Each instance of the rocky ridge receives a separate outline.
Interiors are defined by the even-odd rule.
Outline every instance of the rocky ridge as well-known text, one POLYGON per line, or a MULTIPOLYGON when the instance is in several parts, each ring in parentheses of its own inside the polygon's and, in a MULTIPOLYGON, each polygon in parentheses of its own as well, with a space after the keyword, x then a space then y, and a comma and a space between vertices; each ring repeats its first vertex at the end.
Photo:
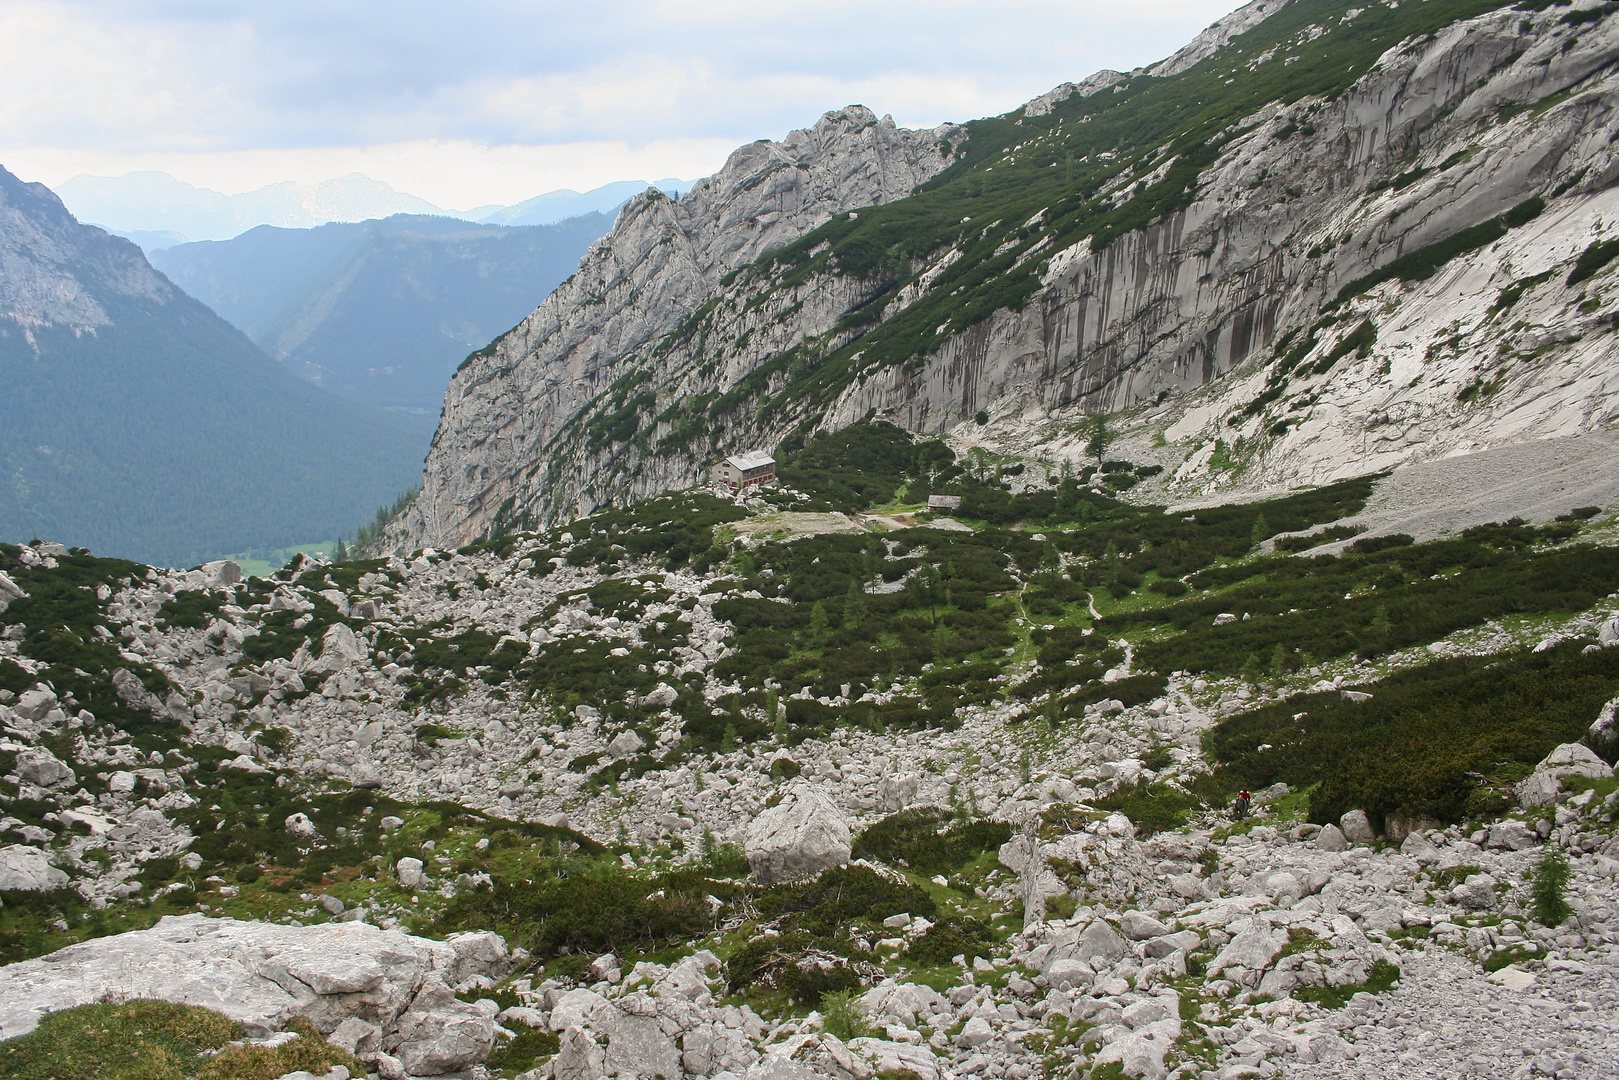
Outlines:
MULTIPOLYGON (((395 543, 449 545, 690 484, 719 451, 772 445, 799 426, 836 430, 875 412, 915 431, 950 432, 1074 463, 1073 425, 1098 412, 1165 444, 1176 466, 1170 489, 1179 496, 1279 488, 1522 441, 1599 430, 1615 419, 1608 313, 1597 286, 1572 280, 1576 262, 1602 243, 1611 215, 1614 24, 1599 9, 1462 11, 1401 39, 1391 29, 1397 9, 1263 3, 1246 6, 1170 62, 1127 78, 1108 73, 1005 117, 945 134, 958 160, 905 204, 940 217, 949 197, 966 207, 997 170, 1079 169, 1071 145, 1134 91, 1172 97, 1179 80, 1210 79, 1221 55, 1234 58, 1227 84, 1275 86, 1276 94, 1199 144, 1208 161, 1170 142, 1088 154, 1103 235, 1063 236, 1050 207, 980 209, 940 241, 910 252, 902 218, 839 213, 784 262, 752 239, 753 195, 722 184, 692 210, 738 251, 737 274, 691 289, 682 273, 654 271, 644 287, 674 305, 668 324, 622 340, 592 337, 589 390, 563 400, 550 390, 578 374, 577 336, 559 321, 641 317, 606 290, 562 292, 456 376, 420 502, 397 531, 395 543), (1328 42, 1367 38, 1391 46, 1339 93, 1297 96, 1273 65, 1305 73, 1328 42), (1107 224, 1140 204, 1185 202, 1132 228, 1107 224), (1015 306, 975 299, 1020 281, 1015 306), (944 319, 936 329, 911 325, 926 311, 944 319), (901 240, 880 260, 865 249, 901 240)), ((655 231, 634 212, 620 222, 620 245, 655 231)))
MULTIPOLYGON (((698 182, 677 202, 654 188, 626 203, 610 235, 593 247, 576 273, 513 330, 469 358, 452 379, 428 471, 433 479, 406 518, 412 536, 431 536, 434 546, 460 546, 504 511, 510 517, 527 469, 551 455, 564 428, 617 390, 616 409, 639 384, 625 359, 651 352, 677 325, 715 296, 727 275, 852 208, 880 204, 901 198, 947 165, 950 139, 960 134, 952 124, 927 132, 906 130, 858 105, 825 114, 812 128, 793 132, 780 142, 762 140, 735 151, 719 173, 698 182)), ((639 486, 644 494, 666 490, 696 470, 688 461, 639 486)))

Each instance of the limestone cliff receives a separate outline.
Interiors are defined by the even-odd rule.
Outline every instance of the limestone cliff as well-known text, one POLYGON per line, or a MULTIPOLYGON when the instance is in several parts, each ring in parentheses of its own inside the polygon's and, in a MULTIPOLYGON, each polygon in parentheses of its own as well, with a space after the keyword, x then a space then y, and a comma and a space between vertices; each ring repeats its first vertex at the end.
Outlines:
POLYGON ((779 145, 755 143, 678 205, 654 195, 633 204, 575 277, 518 328, 467 363, 454 381, 405 544, 450 544, 695 482, 714 455, 880 414, 918 431, 946 431, 982 415, 972 432, 1018 453, 1060 455, 1083 413, 1121 414, 1176 450, 1176 489, 1303 483, 1522 438, 1591 430, 1619 416, 1610 303, 1573 269, 1582 256, 1600 272, 1619 168, 1612 149, 1619 27, 1604 7, 1531 11, 1450 0, 1412 6, 1261 0, 1233 14, 1161 66, 1127 76, 1109 72, 1050 93, 1012 114, 934 133, 905 133, 850 109, 779 145))
MULTIPOLYGON (((948 164, 953 126, 926 132, 904 130, 855 105, 826 115, 811 129, 792 132, 780 143, 763 140, 736 150, 719 173, 700 182, 677 202, 652 188, 625 206, 610 236, 590 250, 579 270, 522 323, 461 366, 446 393, 443 417, 410 523, 414 534, 435 543, 461 543, 487 530, 504 502, 533 491, 524 484, 555 449, 555 440, 566 426, 600 403, 633 362, 720 291, 724 276, 850 209, 900 199, 948 164)), ((671 472, 665 488, 689 475, 689 467, 671 472)))

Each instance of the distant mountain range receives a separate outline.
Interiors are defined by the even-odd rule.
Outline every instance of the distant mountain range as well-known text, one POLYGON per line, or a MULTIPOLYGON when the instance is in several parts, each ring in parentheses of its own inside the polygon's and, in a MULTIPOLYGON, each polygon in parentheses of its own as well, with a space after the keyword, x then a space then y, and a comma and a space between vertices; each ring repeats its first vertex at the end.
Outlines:
POLYGON ((150 253, 152 264, 193 297, 204 302, 296 374, 353 402, 438 416, 446 384, 460 361, 518 322, 575 269, 592 242, 609 231, 613 218, 598 211, 547 225, 489 225, 442 217, 402 215, 357 223, 330 223, 306 230, 260 226, 230 240, 186 243, 150 253))
POLYGON ((0 538, 20 542, 38 536, 122 557, 168 565, 191 565, 218 554, 338 536, 351 530, 417 478, 431 425, 352 404, 296 378, 220 317, 152 269, 137 245, 78 222, 45 185, 24 183, 0 167, 0 440, 0 538))
POLYGON ((672 195, 690 189, 691 183, 671 178, 655 182, 619 181, 582 193, 566 189, 546 193, 511 206, 489 205, 462 212, 447 210, 358 173, 309 185, 282 182, 235 196, 193 186, 163 172, 135 172, 116 177, 77 176, 58 186, 55 191, 77 218, 133 240, 149 253, 189 241, 229 239, 255 227, 308 228, 332 222, 354 222, 400 214, 436 215, 501 225, 543 225, 595 212, 611 215, 625 200, 653 185, 672 195))

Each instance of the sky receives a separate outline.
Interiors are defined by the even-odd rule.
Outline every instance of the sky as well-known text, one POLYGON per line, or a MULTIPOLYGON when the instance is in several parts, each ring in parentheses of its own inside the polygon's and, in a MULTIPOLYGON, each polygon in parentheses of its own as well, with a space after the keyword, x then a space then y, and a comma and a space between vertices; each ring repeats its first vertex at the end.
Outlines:
POLYGON ((415 0, 0 0, 0 163, 26 180, 55 185, 81 173, 104 176, 154 169, 231 195, 285 180, 304 183, 360 172, 446 208, 512 203, 559 187, 584 190, 615 180, 707 176, 740 144, 807 126, 827 110, 858 102, 913 128, 1006 112, 1053 86, 1106 67, 1124 70, 1162 59, 1237 4, 1235 0, 858 0, 529 0, 464 0, 456 4, 415 0))

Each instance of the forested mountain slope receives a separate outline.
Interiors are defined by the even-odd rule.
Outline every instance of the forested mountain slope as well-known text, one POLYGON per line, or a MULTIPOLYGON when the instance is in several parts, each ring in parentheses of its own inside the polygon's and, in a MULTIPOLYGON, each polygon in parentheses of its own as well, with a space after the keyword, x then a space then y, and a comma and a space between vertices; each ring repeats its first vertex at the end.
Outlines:
POLYGON ((49 190, 0 170, 0 471, 0 536, 17 541, 39 536, 162 564, 192 565, 204 557, 263 544, 304 542, 349 531, 368 508, 384 501, 412 481, 426 435, 408 423, 342 401, 293 377, 218 316, 153 270, 134 244, 77 222, 49 190))
MULTIPOLYGON (((938 155, 881 191, 832 190, 784 227, 777 195, 746 180, 741 164, 775 154, 773 181, 861 155, 875 169, 882 160, 852 133, 783 153, 751 146, 679 204, 649 194, 631 205, 576 278, 509 334, 470 358, 451 384, 420 500, 403 524, 409 543, 452 543, 689 484, 720 451, 777 444, 796 430, 843 426, 874 412, 916 431, 948 431, 983 414, 984 434, 1072 457, 1073 422, 1106 413, 1176 451, 1175 491, 1287 486, 1534 436, 1590 431, 1615 417, 1612 321, 1603 288, 1618 166, 1611 145, 1619 29, 1607 7, 1459 0, 1361 6, 1326 0, 1245 7, 1162 66, 1126 76, 1106 71, 1008 114, 933 133, 893 133, 938 155), (692 249, 735 251, 727 260, 639 257, 692 249)), ((856 114, 852 109, 828 116, 816 130, 847 133, 856 114)))
POLYGON ((310 229, 255 228, 230 240, 183 244, 153 254, 153 264, 175 283, 224 317, 297 375, 341 396, 364 404, 436 415, 445 385, 461 358, 518 322, 573 271, 591 243, 612 227, 611 215, 592 213, 552 225, 511 227, 474 224, 447 217, 401 215, 355 223, 331 223, 310 229))

